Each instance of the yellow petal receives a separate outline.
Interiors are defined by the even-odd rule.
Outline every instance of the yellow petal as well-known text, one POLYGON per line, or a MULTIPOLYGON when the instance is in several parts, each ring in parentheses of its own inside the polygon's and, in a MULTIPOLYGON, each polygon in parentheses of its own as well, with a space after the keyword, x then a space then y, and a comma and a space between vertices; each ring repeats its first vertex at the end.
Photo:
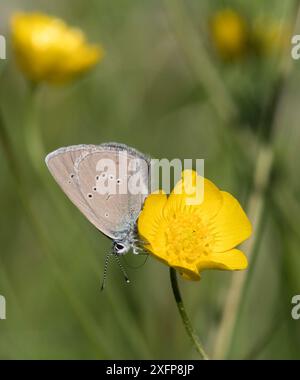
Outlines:
POLYGON ((237 249, 234 249, 229 251, 221 253, 214 253, 209 256, 206 260, 200 260, 197 266, 200 272, 201 270, 208 269, 232 270, 242 270, 247 268, 248 264, 247 258, 243 252, 237 249))
POLYGON ((231 250, 250 236, 252 232, 252 227, 250 221, 237 200, 230 194, 222 191, 223 203, 218 213, 211 222, 211 232, 215 238, 211 248, 213 252, 223 252, 231 250))
POLYGON ((168 202, 163 213, 167 217, 181 211, 188 212, 196 212, 200 216, 204 223, 208 221, 216 215, 220 209, 222 204, 222 196, 220 190, 209 180, 200 176, 195 171, 187 170, 183 172, 183 179, 178 182, 174 188, 168 199, 168 202), (197 203, 191 204, 194 199, 197 203))
POLYGON ((167 196, 162 192, 158 192, 160 193, 155 193, 151 194, 147 197, 142 211, 139 217, 138 222, 138 230, 139 234, 147 240, 151 245, 156 236, 163 218, 163 209, 167 201, 167 196))

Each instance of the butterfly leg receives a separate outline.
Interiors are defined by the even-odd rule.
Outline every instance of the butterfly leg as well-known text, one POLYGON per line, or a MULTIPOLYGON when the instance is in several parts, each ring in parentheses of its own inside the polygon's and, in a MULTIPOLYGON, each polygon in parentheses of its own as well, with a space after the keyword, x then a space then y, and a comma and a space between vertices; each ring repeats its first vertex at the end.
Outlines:
POLYGON ((133 254, 138 255, 148 255, 148 253, 146 249, 141 246, 137 245, 134 245, 133 248, 133 254))

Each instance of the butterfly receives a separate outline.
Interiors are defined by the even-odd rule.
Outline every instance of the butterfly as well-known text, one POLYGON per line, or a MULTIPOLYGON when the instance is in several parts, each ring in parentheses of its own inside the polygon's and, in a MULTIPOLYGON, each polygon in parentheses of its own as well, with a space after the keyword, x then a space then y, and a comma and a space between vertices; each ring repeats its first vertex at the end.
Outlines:
POLYGON ((58 184, 67 196, 96 228, 112 240, 112 249, 105 260, 102 290, 104 286, 108 263, 110 256, 115 257, 125 277, 126 282, 130 281, 118 258, 132 250, 136 254, 144 252, 142 241, 138 235, 137 228, 137 220, 149 191, 151 159, 135 149, 123 144, 112 142, 99 145, 77 145, 60 148, 47 155, 45 161, 49 170, 58 184))

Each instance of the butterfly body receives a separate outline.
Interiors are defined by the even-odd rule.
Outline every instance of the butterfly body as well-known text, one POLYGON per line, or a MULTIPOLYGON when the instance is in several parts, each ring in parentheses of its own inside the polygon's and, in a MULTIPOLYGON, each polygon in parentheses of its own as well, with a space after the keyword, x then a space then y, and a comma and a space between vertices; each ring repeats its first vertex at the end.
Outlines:
POLYGON ((124 234, 120 235, 120 239, 113 240, 113 249, 112 247, 113 253, 114 253, 118 256, 122 256, 129 252, 132 248, 132 250, 134 254, 138 254, 141 249, 139 242, 138 233, 137 235, 135 223, 130 226, 129 227, 127 231, 124 231, 124 234))

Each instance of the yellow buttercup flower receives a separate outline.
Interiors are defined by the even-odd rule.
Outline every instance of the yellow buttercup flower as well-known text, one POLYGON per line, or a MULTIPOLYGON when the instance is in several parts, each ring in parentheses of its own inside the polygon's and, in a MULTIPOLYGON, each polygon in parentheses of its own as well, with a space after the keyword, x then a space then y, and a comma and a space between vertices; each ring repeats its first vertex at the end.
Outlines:
POLYGON ((13 46, 17 62, 24 73, 29 79, 35 82, 64 83, 70 80, 94 66, 103 56, 103 50, 101 46, 97 45, 89 45, 86 41, 85 37, 81 30, 68 27, 62 20, 40 13, 18 13, 13 16, 11 21, 12 37, 13 46))
POLYGON ((150 194, 146 200, 138 221, 138 232, 147 242, 146 247, 151 254, 164 263, 178 270, 187 280, 199 280, 201 271, 205 269, 240 270, 247 268, 247 259, 243 252, 235 248, 239 244, 251 235, 252 228, 249 220, 237 200, 227 192, 221 191, 210 181, 202 177, 197 176, 196 172, 189 170, 183 172, 182 178, 176 185, 169 197, 162 192, 150 194), (204 182, 204 197, 202 202, 198 204, 190 204, 190 199, 200 190, 201 178, 204 182))
POLYGON ((210 26, 212 41, 218 54, 224 59, 235 59, 243 56, 246 51, 248 47, 248 28, 246 20, 237 12, 231 9, 225 9, 219 11, 214 14, 211 20, 210 26))

